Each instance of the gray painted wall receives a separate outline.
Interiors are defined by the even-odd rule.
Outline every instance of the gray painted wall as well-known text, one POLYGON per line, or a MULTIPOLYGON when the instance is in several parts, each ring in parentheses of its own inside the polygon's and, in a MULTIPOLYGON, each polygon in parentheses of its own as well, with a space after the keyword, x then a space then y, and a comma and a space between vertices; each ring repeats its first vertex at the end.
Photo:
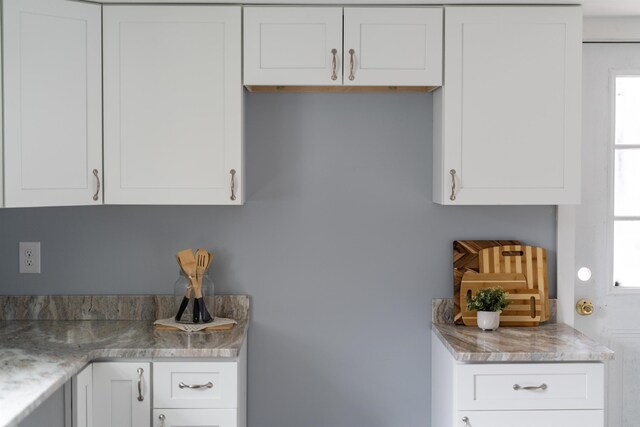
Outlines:
POLYGON ((178 273, 173 254, 181 248, 205 246, 217 252, 211 273, 219 293, 245 293, 252 296, 253 319, 249 337, 249 418, 251 427, 389 426, 422 427, 429 425, 430 391, 430 299, 452 296, 451 245, 455 238, 514 238, 549 249, 551 293, 555 295, 555 207, 443 207, 431 203, 432 127, 432 96, 428 94, 365 94, 252 94, 246 96, 246 151, 247 201, 244 207, 160 207, 120 206, 0 210, 0 292, 7 294, 169 294, 178 273), (18 275, 17 241, 42 241, 42 275, 18 275))
POLYGON ((26 419, 19 423, 19 427, 65 427, 65 401, 64 388, 60 388, 47 399, 38 406, 26 419))

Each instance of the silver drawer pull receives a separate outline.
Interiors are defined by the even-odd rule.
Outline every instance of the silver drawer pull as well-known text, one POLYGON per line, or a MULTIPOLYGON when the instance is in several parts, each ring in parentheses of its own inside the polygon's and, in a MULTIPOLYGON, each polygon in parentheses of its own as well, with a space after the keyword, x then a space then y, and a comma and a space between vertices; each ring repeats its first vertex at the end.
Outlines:
POLYGON ((180 382, 178 385, 180 389, 188 388, 190 389, 213 388, 213 386, 212 382, 209 382, 205 384, 185 384, 184 382, 180 382))
POLYGON ((235 189, 236 185, 235 180, 236 171, 235 169, 231 169, 230 171, 231 177, 231 184, 230 182, 231 189, 231 193, 230 200, 234 201, 236 200, 235 189))
POLYGON ((355 62, 354 57, 355 52, 354 49, 350 49, 349 51, 350 59, 350 69, 349 80, 352 81, 355 79, 354 70, 355 65, 354 62, 355 62))
POLYGON ((513 385, 513 389, 517 391, 522 390, 534 391, 537 390, 545 390, 549 387, 544 383, 538 386, 520 386, 519 384, 515 384, 513 385))
POLYGON ((451 169, 449 173, 450 173, 451 177, 451 192, 450 199, 451 201, 455 201, 456 199, 456 183, 455 179, 456 173, 455 169, 451 169))
POLYGON ((138 377, 138 381, 137 385, 138 389, 138 395, 137 400, 141 402, 145 399, 142 393, 142 388, 143 374, 144 370, 142 368, 138 368, 137 371, 138 377))
POLYGON ((336 50, 335 48, 331 50, 332 56, 332 72, 331 79, 335 81, 336 79, 337 81, 337 48, 336 50))
POLYGON ((93 195, 93 199, 94 201, 98 201, 101 187, 100 179, 98 170, 94 168, 92 172, 95 177, 97 181, 97 185, 95 194, 93 195))

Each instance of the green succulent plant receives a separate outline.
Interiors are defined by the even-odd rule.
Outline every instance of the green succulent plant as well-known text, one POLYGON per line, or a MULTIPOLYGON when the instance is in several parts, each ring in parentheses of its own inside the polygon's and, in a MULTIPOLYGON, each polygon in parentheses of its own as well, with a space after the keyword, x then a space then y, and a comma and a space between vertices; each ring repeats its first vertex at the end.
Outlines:
POLYGON ((507 307, 511 303, 507 299, 508 293, 500 287, 494 287, 492 288, 487 288, 479 289, 477 293, 473 297, 466 296, 467 308, 470 311, 489 311, 498 312, 507 307))

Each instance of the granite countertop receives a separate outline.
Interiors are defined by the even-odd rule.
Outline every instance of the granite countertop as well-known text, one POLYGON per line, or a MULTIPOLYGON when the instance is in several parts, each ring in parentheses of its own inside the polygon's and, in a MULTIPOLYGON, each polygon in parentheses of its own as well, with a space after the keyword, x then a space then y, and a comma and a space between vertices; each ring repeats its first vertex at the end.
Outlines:
MULTIPOLYGON (((220 297, 226 299, 215 302, 221 307, 216 314, 235 318, 239 323, 230 331, 202 332, 160 331, 155 329, 152 320, 145 318, 138 320, 130 318, 126 320, 32 320, 58 316, 70 307, 66 302, 57 305, 65 310, 52 310, 54 297, 19 297, 18 305, 29 320, 0 320, 0 427, 16 425, 59 388, 93 360, 109 358, 162 358, 173 357, 196 358, 238 358, 248 330, 248 297, 220 297), (230 316, 239 312, 242 316, 230 316)), ((114 312, 123 306, 112 304, 114 297, 87 297, 89 301, 84 307, 93 307, 92 303, 114 305, 114 312)), ((129 306, 143 306, 141 297, 118 298, 129 306)), ((151 310, 136 310, 140 312, 161 313, 174 310, 170 304, 168 308, 155 307, 151 310)), ((92 315, 92 308, 83 311, 82 316, 92 315)), ((15 302, 16 297, 0 297, 0 301, 10 298, 15 302)), ((108 310, 104 309, 101 313, 113 314, 108 310)))
POLYGON ((455 360, 463 362, 534 362, 599 361, 613 359, 614 352, 566 324, 551 323, 533 327, 502 327, 495 331, 483 331, 474 326, 463 326, 451 324, 439 324, 433 323, 432 330, 444 344, 455 360))

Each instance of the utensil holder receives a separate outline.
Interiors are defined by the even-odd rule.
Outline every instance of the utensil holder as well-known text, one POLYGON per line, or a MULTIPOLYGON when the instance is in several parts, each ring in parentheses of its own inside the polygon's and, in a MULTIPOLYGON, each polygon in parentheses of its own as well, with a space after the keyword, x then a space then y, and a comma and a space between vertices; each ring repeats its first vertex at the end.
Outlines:
MULTIPOLYGON (((212 317, 215 317, 215 303, 214 284, 206 272, 202 279, 202 295, 207 308, 212 317)), ((178 278, 174 284, 174 313, 177 313, 185 295, 187 290, 191 285, 189 278, 185 276, 181 270, 178 278)), ((179 323, 193 324, 193 312, 195 293, 192 288, 188 304, 180 319, 179 323)))

